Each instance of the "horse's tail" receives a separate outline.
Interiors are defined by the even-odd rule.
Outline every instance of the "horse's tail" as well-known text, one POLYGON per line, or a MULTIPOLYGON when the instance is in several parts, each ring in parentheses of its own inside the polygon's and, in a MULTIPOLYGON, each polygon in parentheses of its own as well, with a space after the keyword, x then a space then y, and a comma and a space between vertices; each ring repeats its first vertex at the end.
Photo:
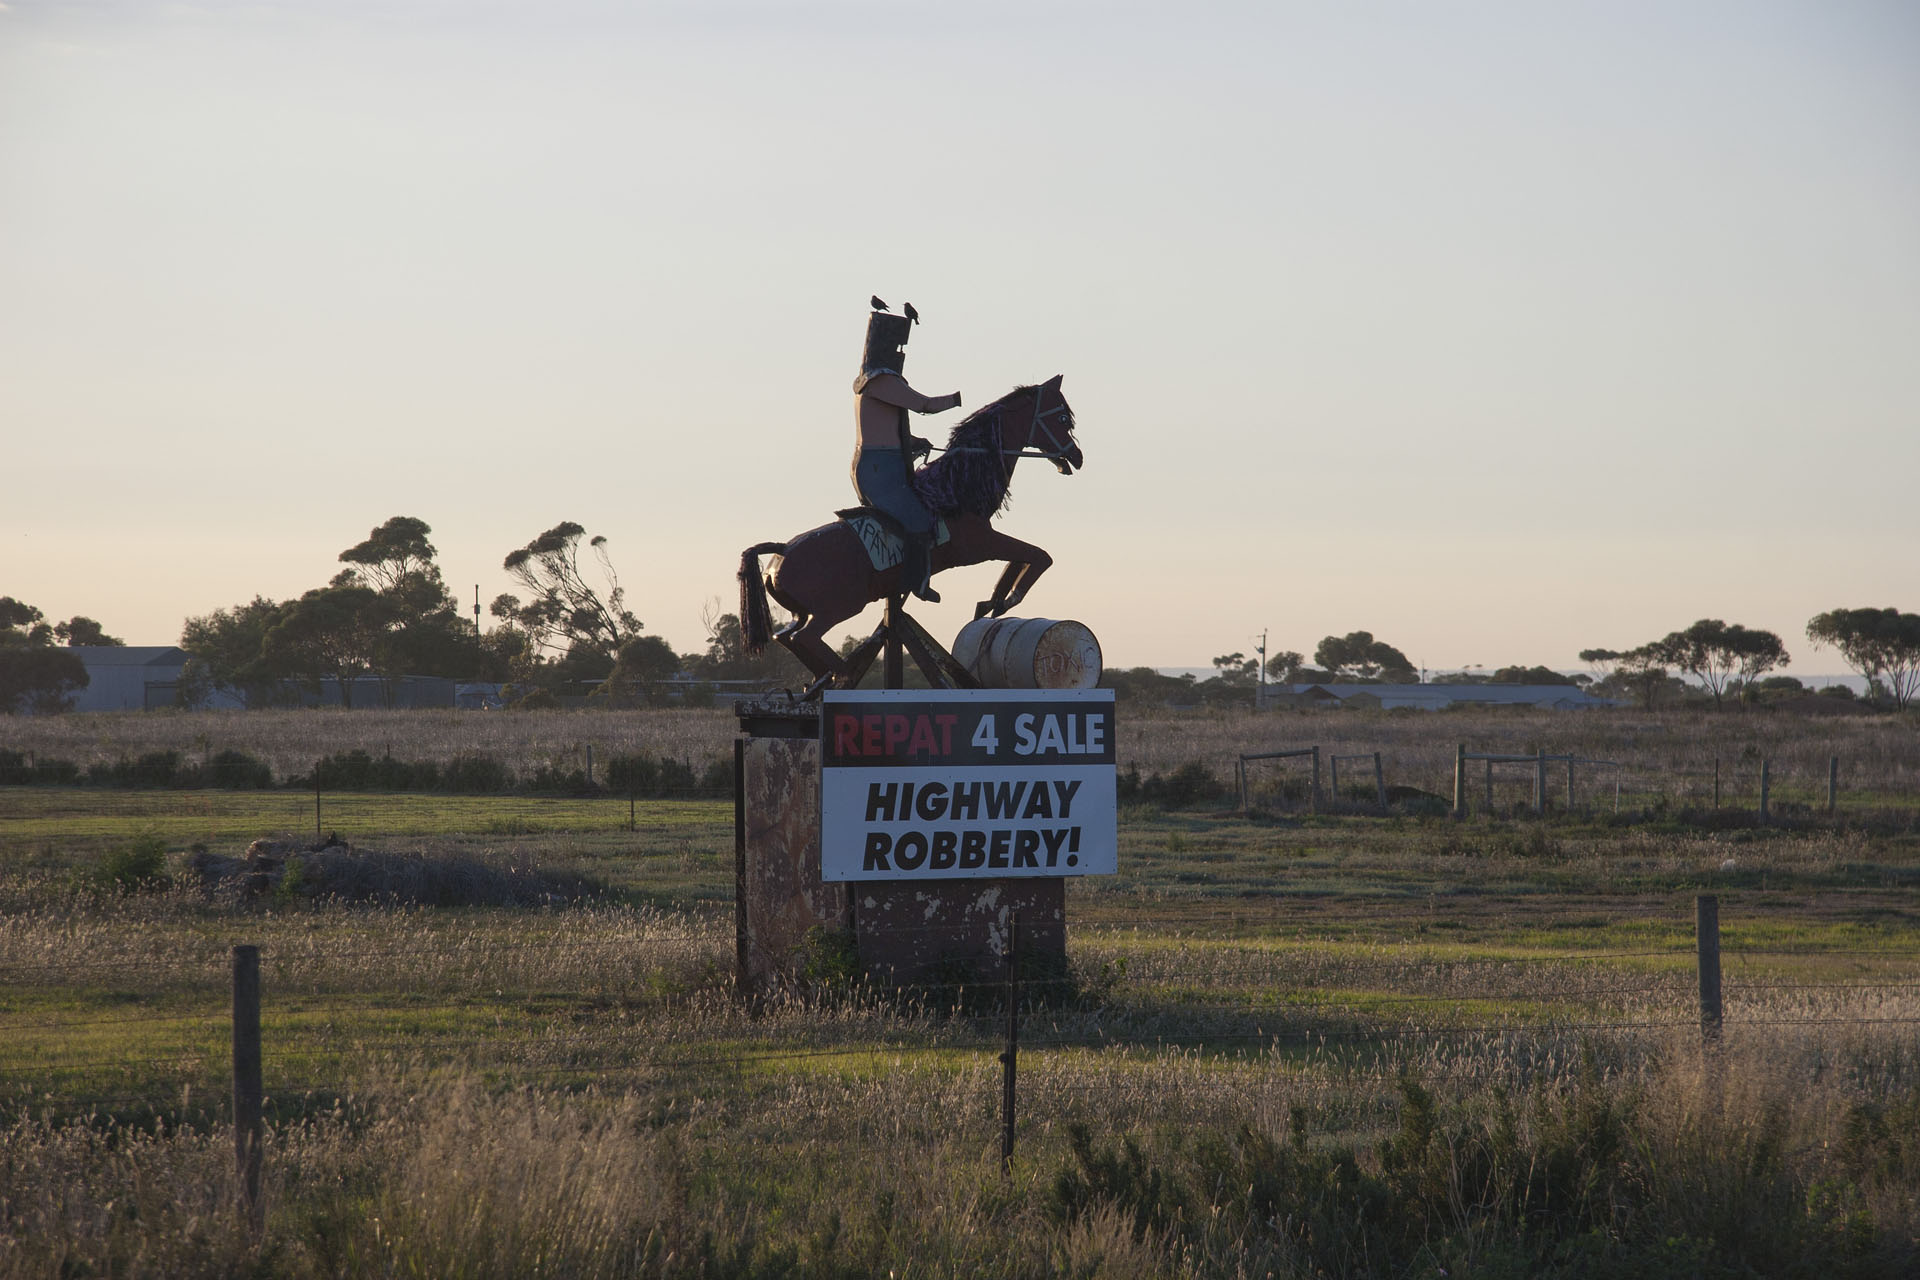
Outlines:
POLYGON ((759 557, 764 554, 783 553, 788 544, 768 541, 749 548, 743 552, 738 573, 741 599, 739 616, 745 645, 749 655, 759 655, 772 638, 772 624, 759 557))

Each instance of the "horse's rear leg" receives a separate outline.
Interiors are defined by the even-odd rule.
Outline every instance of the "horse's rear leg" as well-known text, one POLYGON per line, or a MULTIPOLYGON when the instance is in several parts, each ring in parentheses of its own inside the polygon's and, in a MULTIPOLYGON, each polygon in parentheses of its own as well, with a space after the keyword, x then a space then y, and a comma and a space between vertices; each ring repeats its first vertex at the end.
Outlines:
POLYGON ((825 630, 838 619, 824 621, 817 614, 776 633, 775 638, 817 677, 843 678, 847 673, 847 666, 836 651, 825 641, 825 630))

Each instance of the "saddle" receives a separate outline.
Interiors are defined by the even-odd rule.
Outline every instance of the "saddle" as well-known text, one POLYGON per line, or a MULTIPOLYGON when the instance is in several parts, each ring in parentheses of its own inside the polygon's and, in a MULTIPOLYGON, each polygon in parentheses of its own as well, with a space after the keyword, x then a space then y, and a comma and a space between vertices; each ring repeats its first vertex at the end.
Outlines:
MULTIPOLYGON (((866 551, 875 571, 883 571, 898 565, 904 561, 906 533, 894 518, 877 508, 861 506, 838 510, 834 514, 852 529, 866 551)), ((936 518, 932 545, 939 546, 951 540, 946 520, 936 518)))

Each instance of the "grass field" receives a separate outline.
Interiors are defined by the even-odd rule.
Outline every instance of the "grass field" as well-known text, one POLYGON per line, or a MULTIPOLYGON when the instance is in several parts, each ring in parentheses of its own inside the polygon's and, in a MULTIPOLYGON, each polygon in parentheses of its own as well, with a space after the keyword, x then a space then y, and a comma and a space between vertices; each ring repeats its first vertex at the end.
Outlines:
MULTIPOLYGON (((1616 818, 1609 792, 1540 820, 1511 812, 1452 819, 1205 804, 1122 811, 1120 875, 1069 884, 1071 990, 1023 1016, 1017 1158, 999 1169, 1000 1015, 955 1011, 952 991, 885 998, 834 985, 757 1009, 731 998, 732 807, 717 800, 639 801, 601 797, 325 795, 322 825, 367 848, 509 862, 592 879, 600 895, 538 907, 418 907, 211 899, 186 886, 105 892, 93 875, 130 844, 158 840, 176 874, 192 845, 235 854, 256 837, 313 832, 312 793, 0 788, 0 1275, 1909 1275, 1920 1262, 1920 750, 1912 721, 1516 716, 1326 717, 1133 716, 1120 753, 1151 773, 1198 761, 1225 778, 1237 753, 1296 743, 1387 753, 1404 784, 1439 790, 1456 744, 1629 760, 1650 779, 1762 752, 1789 788, 1786 821, 1767 826, 1696 805, 1698 777, 1646 789, 1616 818), (254 1241, 236 1217, 226 1101, 228 949, 242 941, 262 947, 269 1128, 266 1232, 254 1241), (1727 987, 1723 1049, 1702 1053, 1693 950, 1694 898, 1719 896, 1727 987), (1826 759, 1845 761, 1841 813, 1824 816, 1826 759)), ((368 741, 358 714, 216 720, 170 716, 3 722, 11 743, 41 752, 249 749, 283 768, 368 741)), ((730 723, 694 714, 551 714, 383 722, 400 757, 471 750, 475 722, 504 760, 535 762, 589 740, 706 757, 725 750, 730 723)))

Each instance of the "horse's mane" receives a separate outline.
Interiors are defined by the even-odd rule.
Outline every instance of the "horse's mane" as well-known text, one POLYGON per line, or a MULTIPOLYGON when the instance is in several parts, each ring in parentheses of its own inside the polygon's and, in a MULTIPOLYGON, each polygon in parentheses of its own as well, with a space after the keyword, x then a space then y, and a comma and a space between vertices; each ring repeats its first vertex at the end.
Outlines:
POLYGON ((1008 402, 1036 387, 1029 385, 1019 387, 969 415, 952 429, 945 454, 914 472, 913 482, 916 492, 931 511, 940 516, 972 515, 990 519, 1005 507, 1010 495, 1009 478, 1002 452, 1002 410, 1008 402))

